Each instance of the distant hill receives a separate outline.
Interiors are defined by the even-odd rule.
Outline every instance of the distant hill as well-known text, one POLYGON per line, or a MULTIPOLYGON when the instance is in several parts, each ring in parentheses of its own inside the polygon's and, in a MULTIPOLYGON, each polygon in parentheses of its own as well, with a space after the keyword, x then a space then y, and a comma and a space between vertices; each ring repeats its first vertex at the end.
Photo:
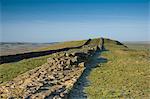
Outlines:
POLYGON ((0 42, 0 56, 5 55, 11 55, 15 54, 28 52, 34 50, 38 48, 49 46, 50 45, 55 43, 31 43, 17 42, 0 42))
POLYGON ((150 44, 150 41, 125 41, 122 43, 133 44, 150 44))

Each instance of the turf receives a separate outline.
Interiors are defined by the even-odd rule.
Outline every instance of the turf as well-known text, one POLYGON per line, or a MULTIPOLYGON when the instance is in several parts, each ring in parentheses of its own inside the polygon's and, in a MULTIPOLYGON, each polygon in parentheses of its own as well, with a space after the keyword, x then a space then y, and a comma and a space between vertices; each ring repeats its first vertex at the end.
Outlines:
POLYGON ((47 56, 39 57, 37 58, 25 59, 18 62, 13 63, 1 64, 0 67, 0 81, 1 83, 7 81, 11 80, 21 74, 27 71, 35 68, 36 67, 40 66, 45 63, 47 58, 51 56, 49 55, 47 56))
POLYGON ((150 79, 149 74, 150 76, 150 63, 149 58, 150 60, 149 51, 145 50, 137 50, 125 48, 125 47, 120 45, 116 45, 116 42, 109 40, 105 40, 105 46, 108 50, 101 53, 101 57, 103 57, 107 59, 108 61, 109 62, 105 63, 98 64, 96 68, 92 70, 88 78, 90 82, 88 86, 85 89, 85 91, 90 99, 116 99, 120 98, 127 99, 131 98, 131 99, 135 98, 136 99, 148 99, 150 96, 149 97, 150 89, 150 85, 149 83, 150 79))

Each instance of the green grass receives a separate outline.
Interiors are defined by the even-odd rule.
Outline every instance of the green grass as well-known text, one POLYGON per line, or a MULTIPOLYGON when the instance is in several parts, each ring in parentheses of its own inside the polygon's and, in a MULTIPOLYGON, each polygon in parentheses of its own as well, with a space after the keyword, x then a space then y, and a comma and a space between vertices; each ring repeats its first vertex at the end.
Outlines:
MULTIPOLYGON (((141 98, 147 98, 150 91, 149 82, 150 78, 148 77, 150 74, 150 64, 149 60, 150 58, 149 54, 149 50, 142 50, 128 49, 123 46, 117 45, 116 41, 105 39, 105 46, 108 51, 102 52, 101 57, 104 57, 108 59, 108 62, 106 63, 99 64, 98 67, 92 70, 89 77, 88 78, 90 82, 89 86, 85 88, 85 91, 90 99, 98 99, 102 98, 106 99, 113 98, 141 98)), ((0 82, 2 81, 3 82, 11 80, 19 75, 37 67, 40 66, 45 63, 48 57, 54 57, 53 53, 52 55, 50 55, 34 58, 22 60, 18 62, 11 63, 5 64, 0 65, 0 82)), ((86 41, 87 40, 83 40, 81 41, 77 41, 65 42, 52 45, 51 46, 38 49, 35 51, 52 50, 68 47, 72 47, 79 46, 85 43, 86 41)), ((98 39, 93 39, 90 43, 90 45, 98 44, 101 41, 98 39)), ((82 50, 80 49, 75 49, 70 51, 71 53, 71 51, 82 50)), ((84 51, 85 49, 81 49, 84 51)))
POLYGON ((150 91, 150 82, 149 84, 150 79, 149 74, 150 76, 150 63, 149 58, 150 60, 149 51, 143 50, 132 50, 125 48, 122 46, 116 45, 115 41, 113 41, 105 40, 105 45, 106 49, 109 49, 109 51, 102 52, 101 58, 102 57, 104 57, 108 59, 108 62, 106 63, 102 63, 97 66, 97 68, 93 69, 90 74, 88 78, 90 82, 89 86, 85 88, 85 91, 90 99, 116 99, 120 98, 127 99, 131 98, 140 99, 148 99, 150 91))
POLYGON ((11 80, 21 74, 27 71, 35 68, 36 67, 40 66, 45 63, 47 58, 51 56, 49 55, 47 56, 39 57, 37 58, 25 59, 18 62, 13 63, 1 64, 0 67, 0 81, 3 82, 10 80, 11 80))
MULTIPOLYGON (((54 57, 53 54, 52 55, 48 55, 40 57, 27 59, 22 60, 17 62, 11 63, 1 64, 0 67, 0 83, 5 82, 11 80, 19 75, 28 71, 35 68, 40 66, 45 63, 48 57, 54 57)), ((54 44, 48 47, 44 47, 33 51, 39 51, 50 50, 54 50, 63 48, 68 47, 74 47, 83 45, 87 40, 83 40, 79 41, 73 41, 65 42, 54 44)))
POLYGON ((77 47, 82 45, 88 40, 82 40, 78 41, 74 41, 62 42, 54 44, 51 45, 47 47, 43 47, 35 50, 33 51, 40 51, 53 50, 65 48, 70 47, 77 47))

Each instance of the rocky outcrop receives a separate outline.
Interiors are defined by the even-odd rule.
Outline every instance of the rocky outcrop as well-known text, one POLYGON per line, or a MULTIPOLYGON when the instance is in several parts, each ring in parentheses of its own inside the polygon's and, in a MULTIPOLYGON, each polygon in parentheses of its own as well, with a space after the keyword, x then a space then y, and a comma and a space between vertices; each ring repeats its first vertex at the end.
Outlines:
POLYGON ((88 58, 94 54, 94 53, 97 49, 97 47, 93 48, 87 47, 86 51, 80 51, 69 53, 57 53, 56 57, 51 58, 53 57, 47 59, 47 63, 46 63, 39 67, 25 73, 19 76, 11 81, 4 83, 0 85, 0 98, 7 98, 12 99, 16 98, 31 99, 55 99, 66 98, 69 92, 73 86, 74 84, 81 75, 85 68, 86 61, 88 61, 88 58))

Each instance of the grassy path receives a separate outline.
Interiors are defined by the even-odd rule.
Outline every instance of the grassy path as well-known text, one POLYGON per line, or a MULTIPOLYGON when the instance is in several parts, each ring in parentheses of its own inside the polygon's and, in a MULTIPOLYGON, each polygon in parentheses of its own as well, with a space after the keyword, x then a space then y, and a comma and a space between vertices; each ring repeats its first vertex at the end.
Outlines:
POLYGON ((101 58, 100 55, 101 52, 99 51, 97 51, 94 56, 93 56, 88 60, 90 61, 86 64, 86 68, 76 84, 75 85, 73 89, 73 91, 72 89, 68 98, 71 99, 86 99, 87 97, 88 96, 84 93, 84 89, 89 83, 89 82, 87 78, 88 77, 90 73, 93 68, 96 68, 97 64, 106 62, 108 61, 104 58, 101 58))

